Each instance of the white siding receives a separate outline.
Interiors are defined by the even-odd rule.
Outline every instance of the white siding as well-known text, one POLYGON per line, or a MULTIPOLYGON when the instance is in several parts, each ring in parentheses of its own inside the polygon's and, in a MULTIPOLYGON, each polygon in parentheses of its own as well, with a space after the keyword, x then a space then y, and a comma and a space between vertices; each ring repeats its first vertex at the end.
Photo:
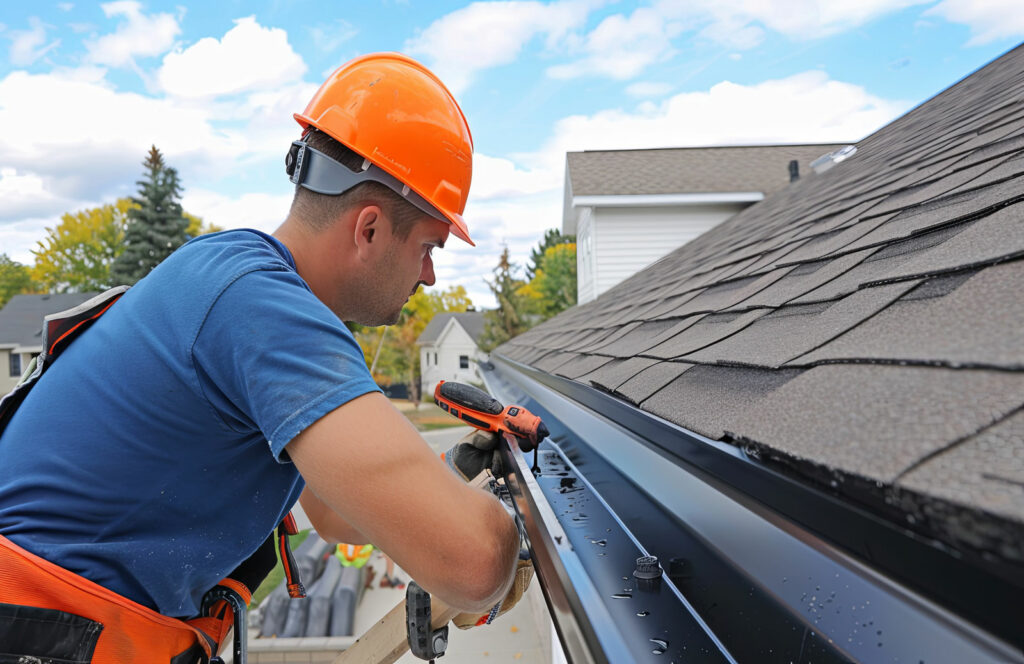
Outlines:
POLYGON ((21 372, 24 372, 32 358, 33 354, 25 352, 18 353, 14 350, 4 349, 0 351, 0 396, 4 395, 13 389, 20 379, 21 374, 10 376, 10 358, 12 353, 20 355, 21 361, 21 372))
POLYGON ((424 398, 430 397, 440 380, 480 384, 482 380, 478 372, 477 363, 484 359, 484 355, 463 327, 452 318, 441 333, 436 344, 424 345, 421 350, 421 386, 424 398), (469 358, 469 367, 465 369, 460 368, 460 358, 463 354, 469 358), (434 361, 435 353, 437 357, 436 365, 434 361))
POLYGON ((579 303, 583 303, 592 299, 743 209, 744 204, 721 204, 715 205, 630 208, 629 207, 594 208, 591 232, 594 244, 594 265, 596 277, 588 279, 590 283, 578 282, 579 303))
POLYGON ((584 207, 577 210, 576 234, 577 252, 577 300, 582 303, 596 298, 595 287, 596 263, 594 229, 592 208, 584 207))

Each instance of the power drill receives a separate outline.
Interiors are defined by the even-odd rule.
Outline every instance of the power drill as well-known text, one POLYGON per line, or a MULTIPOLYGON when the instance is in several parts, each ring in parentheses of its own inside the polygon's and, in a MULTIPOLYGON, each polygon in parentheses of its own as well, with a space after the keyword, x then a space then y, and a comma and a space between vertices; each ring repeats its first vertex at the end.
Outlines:
POLYGON ((434 390, 434 400, 437 405, 450 414, 472 426, 485 431, 511 434, 517 437, 529 440, 534 449, 550 433, 540 418, 521 406, 513 405, 503 407, 501 403, 483 391, 473 386, 455 382, 440 381, 434 390))

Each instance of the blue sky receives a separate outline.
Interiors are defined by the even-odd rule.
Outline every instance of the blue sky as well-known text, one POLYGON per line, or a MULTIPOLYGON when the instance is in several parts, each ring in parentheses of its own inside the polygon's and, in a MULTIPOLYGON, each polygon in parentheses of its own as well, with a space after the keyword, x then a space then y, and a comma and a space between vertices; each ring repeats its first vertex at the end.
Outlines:
POLYGON ((328 73, 353 56, 393 49, 416 57, 435 70, 462 103, 475 139, 475 175, 466 215, 477 249, 452 241, 437 258, 438 286, 464 284, 478 306, 494 304, 485 283, 504 244, 521 264, 547 228, 559 227, 566 150, 711 145, 856 141, 1011 48, 1024 39, 1024 15, 1017 0, 733 0, 418 2, 413 0, 208 2, 4 3, 0 6, 0 251, 30 265, 34 246, 64 213, 132 195, 148 145, 155 143, 182 175, 185 209, 223 227, 253 227, 272 232, 286 214, 292 190, 283 171, 283 155, 298 132, 290 113, 300 111, 328 73))

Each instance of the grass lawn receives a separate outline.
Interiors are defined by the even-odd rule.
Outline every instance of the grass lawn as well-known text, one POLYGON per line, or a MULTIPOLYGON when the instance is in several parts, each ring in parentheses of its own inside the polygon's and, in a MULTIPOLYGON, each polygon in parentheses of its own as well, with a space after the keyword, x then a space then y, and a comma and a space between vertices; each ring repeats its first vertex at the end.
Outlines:
MULTIPOLYGON (((261 585, 255 590, 250 606, 258 606, 261 601, 278 585, 279 585, 284 577, 284 571, 278 555, 278 562, 268 575, 261 585)), ((290 545, 293 551, 301 544, 312 531, 311 529, 307 529, 290 538, 290 545)), ((302 579, 304 584, 311 584, 311 580, 302 579)), ((278 548, 275 545, 275 554, 278 548)))
POLYGON ((432 402, 420 404, 419 408, 415 408, 413 403, 405 400, 392 400, 393 403, 419 431, 427 431, 451 427, 464 426, 464 424, 442 410, 432 402))

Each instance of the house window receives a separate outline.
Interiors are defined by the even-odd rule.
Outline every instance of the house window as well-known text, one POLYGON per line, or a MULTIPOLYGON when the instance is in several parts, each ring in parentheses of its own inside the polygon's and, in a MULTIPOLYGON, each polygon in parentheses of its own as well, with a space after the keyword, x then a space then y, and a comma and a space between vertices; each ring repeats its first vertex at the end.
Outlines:
POLYGON ((436 367, 438 363, 437 352, 433 353, 433 363, 436 367))
POLYGON ((9 354, 9 366, 10 370, 9 375, 13 377, 20 377, 22 373, 21 355, 19 353, 11 352, 9 354))
POLYGON ((460 355, 459 361, 461 369, 469 369, 469 357, 466 355, 460 355))

